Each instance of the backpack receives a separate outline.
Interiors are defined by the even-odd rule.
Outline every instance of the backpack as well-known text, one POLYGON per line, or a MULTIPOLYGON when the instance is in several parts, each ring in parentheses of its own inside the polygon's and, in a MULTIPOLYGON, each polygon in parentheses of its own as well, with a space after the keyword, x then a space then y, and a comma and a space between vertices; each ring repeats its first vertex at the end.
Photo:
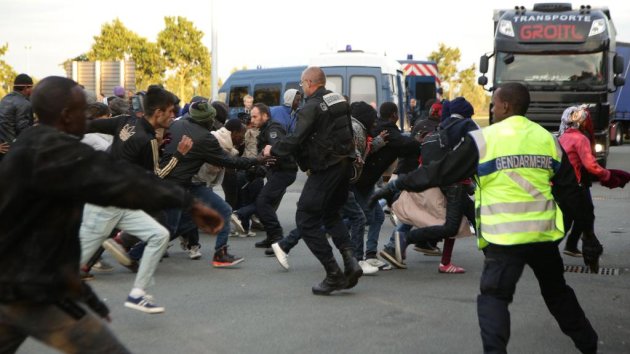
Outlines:
POLYGON ((443 128, 439 127, 436 130, 425 135, 421 145, 421 156, 423 165, 427 165, 432 162, 440 160, 446 156, 446 154, 454 148, 458 141, 451 142, 448 137, 447 130, 455 124, 460 122, 460 120, 455 120, 443 128))

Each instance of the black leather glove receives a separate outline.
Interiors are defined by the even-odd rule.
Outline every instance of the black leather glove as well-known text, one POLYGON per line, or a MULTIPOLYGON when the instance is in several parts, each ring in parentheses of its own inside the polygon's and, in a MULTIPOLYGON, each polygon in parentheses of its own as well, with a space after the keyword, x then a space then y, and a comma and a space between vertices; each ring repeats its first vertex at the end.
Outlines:
POLYGON ((582 252, 585 265, 589 267, 591 273, 597 273, 599 270, 599 258, 603 252, 603 248, 593 231, 585 231, 582 236, 582 252))
POLYGON ((400 191, 396 184, 397 180, 390 182, 380 189, 375 190, 368 200, 368 205, 371 209, 380 199, 386 199, 388 206, 391 206, 395 195, 400 191))

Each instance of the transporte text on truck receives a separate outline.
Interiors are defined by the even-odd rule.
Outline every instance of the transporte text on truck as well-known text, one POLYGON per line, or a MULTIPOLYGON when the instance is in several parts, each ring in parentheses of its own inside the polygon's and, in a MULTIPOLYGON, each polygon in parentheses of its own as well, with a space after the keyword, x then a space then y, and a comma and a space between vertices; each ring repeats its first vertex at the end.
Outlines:
MULTIPOLYGON (((536 3, 531 10, 520 6, 507 10, 495 10, 493 19, 495 32, 493 53, 481 56, 480 71, 483 75, 477 81, 484 86, 489 82, 485 75, 488 71, 490 58, 494 59, 492 88, 506 82, 520 82, 529 88, 531 99, 527 117, 550 131, 557 132, 564 109, 572 105, 587 104, 591 113, 595 132, 595 153, 600 163, 605 166, 609 148, 609 124, 614 114, 614 92, 626 82, 621 75, 624 69, 624 58, 616 52, 616 31, 608 9, 583 5, 574 10, 570 3, 536 3)), ((494 122, 490 112, 490 125, 494 122)))

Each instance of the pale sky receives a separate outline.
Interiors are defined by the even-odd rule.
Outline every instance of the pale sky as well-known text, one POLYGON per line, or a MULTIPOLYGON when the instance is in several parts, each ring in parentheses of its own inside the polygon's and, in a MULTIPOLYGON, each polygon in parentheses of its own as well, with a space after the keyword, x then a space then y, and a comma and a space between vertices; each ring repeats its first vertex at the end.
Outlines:
MULTIPOLYGON (((245 66, 249 68, 306 65, 312 56, 345 48, 346 43, 367 52, 385 53, 395 59, 405 59, 408 54, 413 54, 415 59, 423 59, 442 42, 451 47, 458 47, 462 52, 461 69, 477 63, 481 54, 492 51, 493 24, 492 19, 493 9, 510 8, 518 4, 530 9, 534 2, 445 0, 439 1, 388 0, 371 2, 334 0, 307 1, 215 0, 218 13, 218 63, 219 77, 225 82, 232 68, 245 66)), ((163 16, 184 16, 205 33, 203 43, 211 49, 211 0, 140 1, 128 0, 0 0, 0 45, 9 43, 9 52, 3 57, 18 72, 26 72, 40 79, 49 75, 65 75, 59 64, 67 59, 88 51, 102 24, 117 17, 131 30, 153 41, 164 27, 163 16)), ((591 6, 608 6, 618 32, 617 41, 630 42, 630 0, 590 1, 591 6)), ((573 3, 575 8, 583 3, 573 3)))

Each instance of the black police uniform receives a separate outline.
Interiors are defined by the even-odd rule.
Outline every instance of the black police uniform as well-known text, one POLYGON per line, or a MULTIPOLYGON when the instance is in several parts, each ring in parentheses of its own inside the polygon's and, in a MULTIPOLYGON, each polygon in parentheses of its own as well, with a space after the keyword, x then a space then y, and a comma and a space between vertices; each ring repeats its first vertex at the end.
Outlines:
MULTIPOLYGON (((256 200, 256 208, 258 216, 265 229, 267 235, 266 239, 257 243, 256 246, 266 248, 270 247, 272 243, 276 242, 283 238, 283 230, 276 214, 276 210, 282 199, 288 187, 295 181, 297 172, 297 165, 293 156, 287 156, 278 159, 274 165, 270 167, 266 176, 267 180, 256 200)), ((260 127, 260 132, 257 138, 257 147, 260 153, 266 145, 273 145, 286 135, 286 129, 279 123, 270 119, 260 127)))
MULTIPOLYGON (((347 229, 341 219, 341 209, 348 196, 352 159, 355 153, 352 128, 348 104, 342 96, 321 87, 306 99, 305 105, 298 113, 295 132, 279 140, 271 149, 271 155, 285 157, 297 154, 297 162, 300 168, 309 173, 297 206, 296 223, 300 234, 311 251, 325 267, 327 274, 327 279, 339 269, 332 252, 332 248, 326 239, 322 224, 331 236, 335 246, 345 254, 349 251, 352 259, 352 246, 347 229)), ((350 261, 344 256, 346 267, 346 276, 351 277, 354 284, 360 275, 356 272, 349 275, 350 261)), ((312 292, 317 293, 314 287, 312 292)))

